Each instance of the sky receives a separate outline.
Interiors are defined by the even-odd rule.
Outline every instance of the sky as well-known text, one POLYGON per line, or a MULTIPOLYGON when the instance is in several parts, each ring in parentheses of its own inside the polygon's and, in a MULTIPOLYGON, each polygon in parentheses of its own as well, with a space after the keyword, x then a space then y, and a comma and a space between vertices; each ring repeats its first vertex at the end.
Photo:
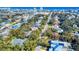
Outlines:
POLYGON ((79 0, 0 0, 0 7, 13 7, 11 6, 15 7, 13 6, 22 7, 31 7, 29 6, 38 7, 36 6, 43 7, 43 6, 47 7, 52 6, 50 7, 59 6, 72 6, 70 7, 75 6, 79 6, 79 2, 78 4, 79 0))

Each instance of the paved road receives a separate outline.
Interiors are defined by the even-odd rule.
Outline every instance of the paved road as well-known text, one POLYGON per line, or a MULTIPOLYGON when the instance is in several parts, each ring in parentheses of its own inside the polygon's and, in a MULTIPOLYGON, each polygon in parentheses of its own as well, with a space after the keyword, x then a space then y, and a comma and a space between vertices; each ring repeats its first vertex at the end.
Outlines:
POLYGON ((48 28, 48 24, 51 19, 52 12, 51 12, 46 23, 46 24, 42 30, 41 34, 40 32, 40 38, 43 32, 44 33, 48 28))

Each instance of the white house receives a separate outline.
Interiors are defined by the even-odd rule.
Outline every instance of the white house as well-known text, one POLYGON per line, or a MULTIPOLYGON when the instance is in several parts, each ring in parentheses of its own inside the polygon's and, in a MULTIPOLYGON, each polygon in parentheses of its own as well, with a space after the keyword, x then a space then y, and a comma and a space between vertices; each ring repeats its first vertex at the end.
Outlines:
POLYGON ((13 46, 20 45, 18 46, 22 46, 24 42, 24 40, 23 39, 19 39, 15 38, 14 40, 13 38, 11 42, 13 46))

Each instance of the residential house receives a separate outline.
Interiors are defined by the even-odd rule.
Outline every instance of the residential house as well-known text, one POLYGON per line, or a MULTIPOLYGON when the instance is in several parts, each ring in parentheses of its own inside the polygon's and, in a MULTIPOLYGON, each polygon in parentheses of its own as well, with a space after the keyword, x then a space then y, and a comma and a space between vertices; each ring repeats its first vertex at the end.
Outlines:
POLYGON ((24 42, 24 40, 23 39, 19 39, 15 38, 14 40, 13 38, 11 42, 13 46, 20 45, 18 46, 22 46, 24 42))

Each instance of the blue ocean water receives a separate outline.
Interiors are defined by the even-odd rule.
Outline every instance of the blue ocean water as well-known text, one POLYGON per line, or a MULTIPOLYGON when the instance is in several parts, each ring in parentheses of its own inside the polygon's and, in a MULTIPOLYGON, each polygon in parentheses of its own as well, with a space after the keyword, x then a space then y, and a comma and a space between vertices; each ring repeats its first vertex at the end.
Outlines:
MULTIPOLYGON (((43 7, 44 10, 54 10, 55 9, 59 10, 66 9, 64 10, 75 9, 79 9, 79 7, 43 7)), ((9 7, 7 8, 16 9, 32 9, 36 8, 38 10, 41 8, 39 7, 9 7)), ((5 7, 0 7, 3 8, 5 7)))

